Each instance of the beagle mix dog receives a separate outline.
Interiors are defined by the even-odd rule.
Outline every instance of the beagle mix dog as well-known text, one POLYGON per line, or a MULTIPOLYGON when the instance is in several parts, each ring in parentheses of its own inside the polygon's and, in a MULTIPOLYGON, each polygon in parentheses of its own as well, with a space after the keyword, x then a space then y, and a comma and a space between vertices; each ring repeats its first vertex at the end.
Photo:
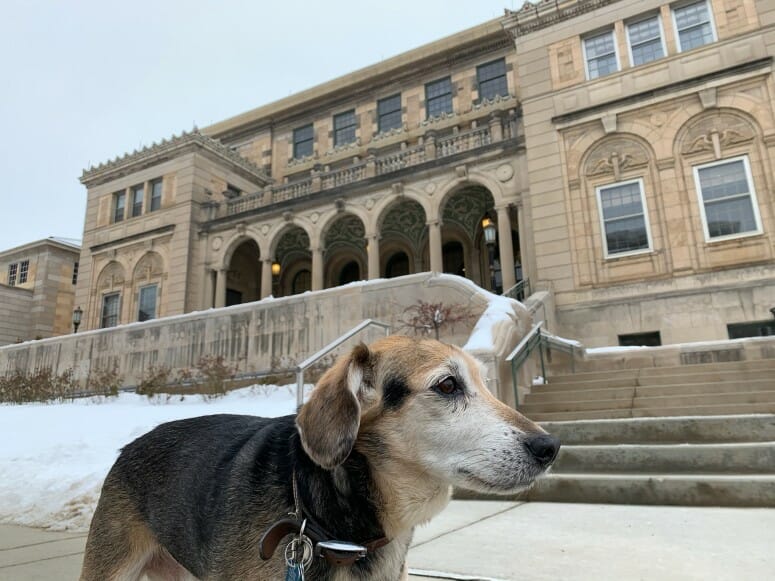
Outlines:
POLYGON ((274 580, 291 578, 286 559, 294 566, 303 560, 305 579, 340 581, 358 580, 389 581, 406 578, 406 559, 414 528, 440 512, 449 501, 452 485, 483 492, 511 494, 529 487, 555 461, 560 441, 497 399, 486 389, 479 362, 457 347, 434 341, 392 335, 369 346, 361 344, 339 359, 322 377, 297 415, 269 419, 237 415, 215 415, 164 423, 125 447, 106 478, 88 536, 81 581, 138 580, 145 574, 152 580, 274 580))

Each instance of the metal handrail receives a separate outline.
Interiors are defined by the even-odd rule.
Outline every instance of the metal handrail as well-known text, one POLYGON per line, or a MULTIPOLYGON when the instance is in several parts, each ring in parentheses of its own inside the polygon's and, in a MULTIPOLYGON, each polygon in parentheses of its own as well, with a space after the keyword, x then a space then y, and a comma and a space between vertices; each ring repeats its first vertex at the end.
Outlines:
POLYGON ((297 399, 297 406, 303 405, 304 391, 304 382, 303 378, 305 370, 318 360, 361 331, 370 326, 382 327, 386 332, 387 337, 390 333, 391 326, 383 322, 371 319, 366 319, 358 325, 328 344, 318 351, 303 361, 294 368, 297 379, 297 387, 296 391, 297 399))
POLYGON ((523 278, 507 290, 503 292, 503 296, 509 297, 522 302, 526 297, 530 295, 530 283, 528 278, 523 278))

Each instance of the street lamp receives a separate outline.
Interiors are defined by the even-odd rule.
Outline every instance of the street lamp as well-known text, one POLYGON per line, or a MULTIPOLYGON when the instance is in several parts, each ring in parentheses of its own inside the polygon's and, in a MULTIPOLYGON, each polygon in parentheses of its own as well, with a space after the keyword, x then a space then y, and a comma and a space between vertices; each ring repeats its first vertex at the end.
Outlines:
POLYGON ((281 267, 280 263, 276 261, 272 263, 271 268, 272 275, 275 277, 279 276, 279 275, 281 271, 281 267))
POLYGON ((492 292, 496 292, 496 278, 494 266, 494 256, 496 237, 496 227, 490 216, 485 216, 481 223, 484 233, 485 243, 487 244, 489 257, 489 266, 491 278, 491 288, 492 292))
POLYGON ((74 330, 76 334, 81 323, 83 311, 78 305, 73 312, 72 318, 72 322, 74 330))

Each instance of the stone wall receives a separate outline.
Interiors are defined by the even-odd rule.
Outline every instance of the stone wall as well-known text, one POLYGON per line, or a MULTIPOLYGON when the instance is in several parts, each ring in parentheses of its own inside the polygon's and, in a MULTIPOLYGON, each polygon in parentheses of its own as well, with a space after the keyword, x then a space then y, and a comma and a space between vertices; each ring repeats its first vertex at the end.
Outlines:
MULTIPOLYGON (((288 367, 301 361, 367 318, 377 319, 393 325, 393 332, 412 333, 400 327, 400 317, 404 310, 419 300, 461 305, 472 313, 470 321, 442 331, 441 339, 462 346, 487 303, 489 294, 467 280, 453 276, 426 273, 392 279, 353 284, 319 292, 278 299, 267 299, 257 302, 82 333, 0 348, 0 373, 6 374, 15 369, 30 371, 48 367, 59 373, 72 368, 76 379, 83 382, 94 372, 116 368, 126 386, 136 385, 150 366, 162 364, 174 370, 193 368, 203 355, 221 356, 241 373, 269 370, 273 364, 288 367)), ((385 332, 376 329, 350 341, 373 341, 385 332)), ((350 348, 346 343, 340 351, 350 348)))
POLYGON ((0 345, 4 345, 18 341, 30 339, 31 319, 30 315, 33 296, 33 292, 29 290, 0 284, 0 345))

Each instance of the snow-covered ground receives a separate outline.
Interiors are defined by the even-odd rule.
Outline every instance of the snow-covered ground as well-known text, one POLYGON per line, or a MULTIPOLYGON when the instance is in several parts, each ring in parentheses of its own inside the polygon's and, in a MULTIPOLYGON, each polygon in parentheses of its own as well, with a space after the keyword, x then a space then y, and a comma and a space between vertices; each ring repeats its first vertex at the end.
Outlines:
POLYGON ((163 422, 196 416, 223 413, 253 414, 270 418, 295 412, 296 392, 289 387, 263 386, 236 390, 219 399, 206 401, 197 395, 155 401, 132 393, 124 393, 116 398, 93 398, 58 404, 0 405, 0 523, 45 527, 55 530, 86 531, 97 502, 104 477, 115 460, 121 447, 163 422))

